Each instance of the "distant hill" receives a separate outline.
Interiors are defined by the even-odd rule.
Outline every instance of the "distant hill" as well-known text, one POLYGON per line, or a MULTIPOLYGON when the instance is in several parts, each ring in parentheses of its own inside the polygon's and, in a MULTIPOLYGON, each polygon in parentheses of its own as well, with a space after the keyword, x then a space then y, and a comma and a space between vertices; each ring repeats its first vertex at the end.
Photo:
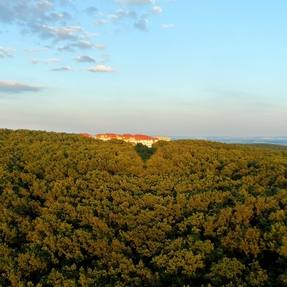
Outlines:
POLYGON ((245 144, 248 145, 254 148, 258 147, 259 148, 271 149, 276 150, 280 150, 285 151, 287 150, 287 146, 286 145, 282 145, 268 144, 245 144))
POLYGON ((188 139, 198 139, 205 140, 213 142, 232 143, 243 144, 261 144, 280 145, 287 146, 287 138, 286 136, 278 137, 221 137, 217 136, 211 137, 213 136, 207 137, 191 138, 187 136, 180 136, 178 137, 173 137, 172 136, 173 140, 188 139))
POLYGON ((0 137, 0 286, 118 286, 160 286, 193 286, 212 287, 287 286, 287 150, 279 146, 228 144, 198 140, 179 140, 168 142, 160 141, 149 148, 115 140, 105 142, 80 136, 75 134, 51 133, 24 130, 14 131, 1 129, 0 137))

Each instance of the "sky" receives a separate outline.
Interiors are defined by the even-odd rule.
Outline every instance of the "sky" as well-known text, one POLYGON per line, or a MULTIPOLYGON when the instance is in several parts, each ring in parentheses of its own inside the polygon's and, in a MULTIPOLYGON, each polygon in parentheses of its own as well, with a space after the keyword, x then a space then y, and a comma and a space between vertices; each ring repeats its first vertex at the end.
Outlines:
POLYGON ((27 0, 0 0, 0 128, 46 130, 51 131, 100 133, 104 132, 141 133, 159 135, 197 137, 208 136, 287 136, 287 86, 286 82, 287 68, 287 0, 242 0, 238 1, 222 0, 27 0))

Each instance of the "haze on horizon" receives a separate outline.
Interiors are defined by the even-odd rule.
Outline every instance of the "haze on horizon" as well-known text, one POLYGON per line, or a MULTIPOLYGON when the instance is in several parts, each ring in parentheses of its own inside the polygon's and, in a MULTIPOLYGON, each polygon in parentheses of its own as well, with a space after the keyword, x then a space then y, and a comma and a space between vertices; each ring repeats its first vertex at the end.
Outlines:
POLYGON ((287 108, 287 87, 286 83, 287 65, 287 37, 287 2, 282 0, 267 1, 251 0, 234 1, 222 0, 191 1, 177 0, 91 0, 84 1, 70 0, 0 0, 0 128, 19 128, 74 132, 123 132, 157 134, 177 136, 286 136, 287 108))

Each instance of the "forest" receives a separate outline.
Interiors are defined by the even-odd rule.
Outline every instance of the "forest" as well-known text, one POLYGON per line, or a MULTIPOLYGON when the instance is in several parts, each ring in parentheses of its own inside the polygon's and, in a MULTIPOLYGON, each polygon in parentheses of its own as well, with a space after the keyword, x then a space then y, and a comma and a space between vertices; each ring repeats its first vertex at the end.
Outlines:
POLYGON ((164 287, 173 286, 198 287, 244 287, 255 286, 278 287, 287 286, 287 149, 268 146, 235 145, 195 140, 182 140, 157 143, 150 149, 115 140, 107 142, 84 138, 75 134, 53 133, 36 131, 0 129, 0 286, 26 287, 57 287, 98 286, 135 287, 139 286, 164 287))

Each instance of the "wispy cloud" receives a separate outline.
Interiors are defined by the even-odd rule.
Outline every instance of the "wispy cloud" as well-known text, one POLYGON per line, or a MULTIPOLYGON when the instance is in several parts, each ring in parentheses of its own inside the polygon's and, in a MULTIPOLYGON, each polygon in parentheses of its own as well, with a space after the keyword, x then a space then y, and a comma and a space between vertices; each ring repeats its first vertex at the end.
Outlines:
POLYGON ((128 5, 143 5, 150 4, 154 2, 153 0, 117 0, 118 3, 128 5))
POLYGON ((49 48, 47 47, 37 47, 39 48, 34 48, 24 49, 24 51, 30 54, 34 54, 49 50, 49 48))
POLYGON ((35 34, 42 39, 48 41, 52 41, 55 48, 55 43, 63 42, 71 44, 75 47, 82 48, 81 41, 90 41, 90 37, 88 34, 78 23, 75 16, 68 13, 66 9, 71 6, 70 1, 53 0, 16 0, 10 1, 0 0, 0 23, 11 24, 18 25, 18 26, 22 32, 35 34))
POLYGON ((1 47, 0 45, 0 58, 8 58, 13 56, 14 54, 14 49, 10 48, 1 47))
POLYGON ((72 41, 76 41, 78 40, 80 35, 83 31, 81 27, 79 26, 60 26, 58 27, 46 25, 33 25, 32 27, 33 31, 37 33, 40 37, 48 39, 51 39, 55 41, 65 41, 69 40, 72 41))
POLYGON ((43 60, 36 59, 32 59, 31 63, 34 64, 52 64, 59 63, 61 60, 58 58, 51 58, 43 60))
POLYGON ((95 63, 96 61, 93 57, 86 55, 81 55, 83 56, 78 56, 76 59, 77 62, 84 63, 95 63))
POLYGON ((69 66, 63 66, 61 67, 51 69, 51 71, 60 72, 69 72, 74 70, 69 66))
POLYGON ((89 15, 93 16, 98 12, 99 12, 98 8, 94 6, 90 6, 89 8, 88 6, 85 10, 85 12, 89 15))
POLYGON ((173 24, 161 24, 161 28, 165 30, 167 30, 175 28, 175 25, 173 24))
POLYGON ((30 0, 16 0, 10 1, 0 0, 0 21, 6 23, 20 24, 23 28, 28 29, 36 25, 59 22, 60 23, 65 21, 71 18, 71 15, 67 11, 59 10, 56 4, 60 1, 44 0, 36 0, 38 1, 30 0))
POLYGON ((125 19, 136 19, 137 17, 137 13, 134 11, 132 11, 120 9, 114 12, 114 13, 109 15, 109 17, 112 21, 116 22, 125 19))
POLYGON ((106 47, 104 44, 95 44, 94 47, 99 50, 103 50, 107 48, 106 47))
POLYGON ((110 66, 105 65, 101 64, 88 68, 89 73, 90 72, 99 73, 109 73, 114 72, 114 69, 110 66))
POLYGON ((94 49, 103 50, 107 47, 105 45, 101 44, 95 44, 88 40, 80 40, 76 41, 72 42, 74 43, 67 44, 63 46, 58 47, 58 49, 57 50, 61 52, 72 52, 76 50, 76 49, 83 50, 94 49))
MULTIPOLYGON (((100 37, 101 25, 111 25, 113 29, 124 31, 126 27, 132 27, 142 31, 149 31, 149 23, 155 15, 163 13, 163 10, 156 0, 108 0, 114 5, 100 6, 98 7, 85 1, 63 0, 0 0, 0 26, 3 22, 9 30, 9 25, 16 26, 23 36, 32 34, 42 41, 39 44, 40 48, 26 52, 33 54, 46 49, 52 57, 56 55, 51 52, 74 53, 72 59, 76 57, 76 53, 85 54, 89 50, 105 50, 106 46, 94 38, 95 36, 100 37)), ((14 50, 3 47, 0 47, 0 58, 8 58, 13 56, 14 50)), ((32 64, 51 64, 54 62, 47 60, 38 60, 36 54, 33 60, 29 59, 32 64)), ((103 66, 105 67, 91 68, 95 72, 111 72, 111 66, 103 66)), ((96 63, 90 58, 78 58, 76 62, 96 63)), ((168 29, 165 25, 162 29, 168 29)), ((98 62, 103 64, 103 61, 98 62)))
POLYGON ((146 17, 142 17, 140 18, 134 23, 134 27, 140 30, 144 31, 148 31, 148 24, 149 22, 147 18, 146 17))
POLYGON ((110 14, 99 13, 98 16, 99 18, 96 19, 95 24, 99 26, 104 25, 111 23, 118 25, 123 25, 129 24, 135 28, 142 31, 148 31, 148 27, 149 21, 151 17, 162 13, 163 11, 162 7, 155 4, 155 1, 145 0, 118 0, 117 2, 120 4, 121 8, 117 10, 110 14))
POLYGON ((13 94, 28 92, 38 92, 44 89, 43 88, 43 87, 36 86, 18 82, 12 81, 0 81, 0 93, 13 94))

